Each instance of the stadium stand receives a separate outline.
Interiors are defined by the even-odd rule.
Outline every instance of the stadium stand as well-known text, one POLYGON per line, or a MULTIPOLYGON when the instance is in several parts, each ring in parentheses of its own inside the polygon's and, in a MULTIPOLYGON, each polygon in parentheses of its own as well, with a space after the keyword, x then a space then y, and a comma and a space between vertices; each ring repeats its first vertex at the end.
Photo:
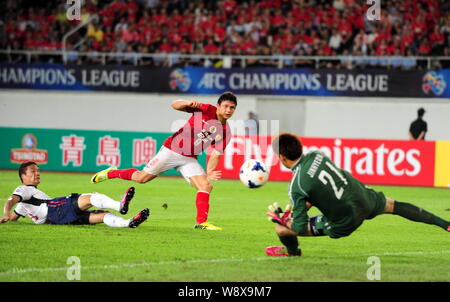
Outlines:
MULTIPOLYGON (((221 66, 224 61, 217 59, 204 59, 182 56, 187 54, 248 56, 245 66, 279 66, 276 56, 284 55, 282 67, 357 68, 390 68, 403 69, 426 68, 420 57, 450 56, 450 2, 445 0, 382 0, 381 21, 371 22, 364 18, 367 8, 363 1, 349 0, 301 0, 297 1, 281 0, 209 0, 199 1, 177 0, 105 0, 83 0, 81 21, 67 21, 65 1, 21 0, 6 0, 0 16, 0 49, 18 50, 61 51, 63 35, 73 28, 93 15, 98 15, 97 19, 81 29, 67 41, 67 49, 71 51, 67 58, 67 63, 82 64, 104 64, 113 63, 158 66, 176 65, 183 66, 221 66), (338 60, 322 59, 318 65, 312 59, 298 58, 298 56, 343 57, 338 60), (347 56, 393 56, 389 61, 383 58, 350 58, 347 56), (116 53, 106 58, 99 53, 116 53), (160 54, 172 54, 169 61, 160 54), (250 56, 265 56, 265 59, 256 59, 250 56), (142 54, 157 54, 151 58, 142 54), (412 59, 395 60, 406 56, 412 59), (89 52, 86 56, 78 55, 89 52)), ((33 61, 61 61, 61 56, 34 56, 28 59, 24 53, 3 55, 2 61, 16 62, 33 61)), ((448 67, 450 62, 442 59, 436 67, 448 67)), ((242 63, 238 60, 231 60, 231 66, 238 67, 242 63)))

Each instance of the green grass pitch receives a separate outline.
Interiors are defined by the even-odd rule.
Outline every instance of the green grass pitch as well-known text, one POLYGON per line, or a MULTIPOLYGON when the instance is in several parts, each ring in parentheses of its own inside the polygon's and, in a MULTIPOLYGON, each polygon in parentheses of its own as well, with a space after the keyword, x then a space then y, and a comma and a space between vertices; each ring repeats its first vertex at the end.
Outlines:
MULTIPOLYGON (((266 220, 265 214, 267 206, 276 201, 283 205, 287 203, 287 182, 270 182, 260 189, 247 189, 237 181, 223 180, 214 183, 209 219, 211 223, 223 227, 223 232, 193 230, 195 214, 195 190, 181 178, 158 178, 148 184, 133 184, 136 188, 136 194, 126 218, 147 207, 151 210, 151 217, 137 229, 111 228, 103 224, 92 226, 68 226, 34 225, 28 218, 0 225, 0 281, 68 281, 66 274, 72 263, 67 264, 68 258, 74 256, 79 258, 81 266, 80 281, 183 281, 252 281, 287 282, 312 281, 368 281, 367 273, 374 263, 367 263, 370 256, 377 256, 380 261, 380 281, 450 281, 450 238, 448 233, 435 226, 412 222, 398 216, 383 215, 366 222, 348 238, 332 239, 327 237, 298 238, 304 256, 288 258, 272 258, 265 255, 265 247, 280 244, 274 230, 274 225, 266 220)), ((132 183, 121 180, 112 180, 95 185, 89 184, 90 175, 53 173, 43 171, 39 188, 54 198, 75 192, 80 193, 101 192, 117 200, 132 183)), ((395 187, 373 187, 398 200, 414 203, 446 219, 450 219, 450 189, 395 187)), ((0 208, 19 183, 17 172, 0 170, 0 208)), ((309 215, 319 214, 317 209, 312 208, 309 215)))

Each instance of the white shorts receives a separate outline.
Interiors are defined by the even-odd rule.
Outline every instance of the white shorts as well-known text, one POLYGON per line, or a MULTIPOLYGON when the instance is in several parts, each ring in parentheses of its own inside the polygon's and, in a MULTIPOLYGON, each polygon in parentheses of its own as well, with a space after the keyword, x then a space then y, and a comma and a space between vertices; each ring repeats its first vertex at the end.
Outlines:
POLYGON ((189 182, 190 182, 189 178, 193 176, 202 175, 206 174, 202 166, 198 162, 196 158, 183 156, 169 149, 164 146, 162 146, 158 153, 150 160, 143 170, 147 173, 155 175, 158 175, 170 169, 174 168, 181 173, 184 178, 189 182))

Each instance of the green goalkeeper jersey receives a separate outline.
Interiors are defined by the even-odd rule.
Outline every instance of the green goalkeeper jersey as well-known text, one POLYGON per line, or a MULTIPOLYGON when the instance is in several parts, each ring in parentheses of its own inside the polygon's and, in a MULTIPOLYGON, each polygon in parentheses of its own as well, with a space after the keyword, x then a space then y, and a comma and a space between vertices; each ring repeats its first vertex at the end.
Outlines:
POLYGON ((320 210, 327 220, 326 226, 328 230, 327 234, 331 237, 336 238, 349 235, 352 232, 362 223, 364 219, 370 219, 381 213, 385 206, 386 201, 383 193, 375 191, 367 187, 344 170, 339 168, 325 155, 322 152, 314 151, 302 156, 292 169, 293 171, 293 176, 289 186, 289 196, 291 200, 293 208, 293 218, 292 229, 296 232, 301 233, 305 233, 308 229, 307 201, 320 210))

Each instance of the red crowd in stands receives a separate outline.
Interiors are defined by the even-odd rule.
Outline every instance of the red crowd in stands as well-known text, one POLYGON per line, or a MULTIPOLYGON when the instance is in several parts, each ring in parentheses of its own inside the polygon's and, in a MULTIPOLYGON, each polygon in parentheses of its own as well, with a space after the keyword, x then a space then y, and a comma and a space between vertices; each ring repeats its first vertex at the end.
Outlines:
MULTIPOLYGON (((91 62, 96 63, 105 63, 98 52, 136 53, 136 56, 108 57, 106 62, 161 65, 168 62, 164 60, 143 58, 140 53, 175 53, 172 63, 195 65, 206 63, 199 60, 176 58, 177 54, 241 55, 288 56, 450 56, 450 2, 446 0, 383 0, 379 21, 369 21, 366 17, 367 8, 365 1, 351 0, 207 0, 202 1, 188 0, 114 0, 110 1, 84 0, 81 7, 81 21, 68 21, 67 16, 67 7, 59 1, 29 0, 6 0, 6 6, 0 16, 0 48, 18 50, 60 50, 63 35, 76 25, 94 15, 99 15, 97 19, 68 39, 67 49, 91 53, 88 57, 73 55, 68 58, 71 63, 91 62)), ((284 58, 283 66, 317 67, 313 61, 284 58)), ((279 66, 277 60, 254 60, 250 58, 246 60, 246 66, 279 66)), ((341 66, 350 68, 353 63, 345 60, 337 61, 321 60, 321 67, 341 66)), ((361 65, 385 65, 385 61, 360 61, 361 65)), ((415 60, 408 67, 417 66, 415 60)))

